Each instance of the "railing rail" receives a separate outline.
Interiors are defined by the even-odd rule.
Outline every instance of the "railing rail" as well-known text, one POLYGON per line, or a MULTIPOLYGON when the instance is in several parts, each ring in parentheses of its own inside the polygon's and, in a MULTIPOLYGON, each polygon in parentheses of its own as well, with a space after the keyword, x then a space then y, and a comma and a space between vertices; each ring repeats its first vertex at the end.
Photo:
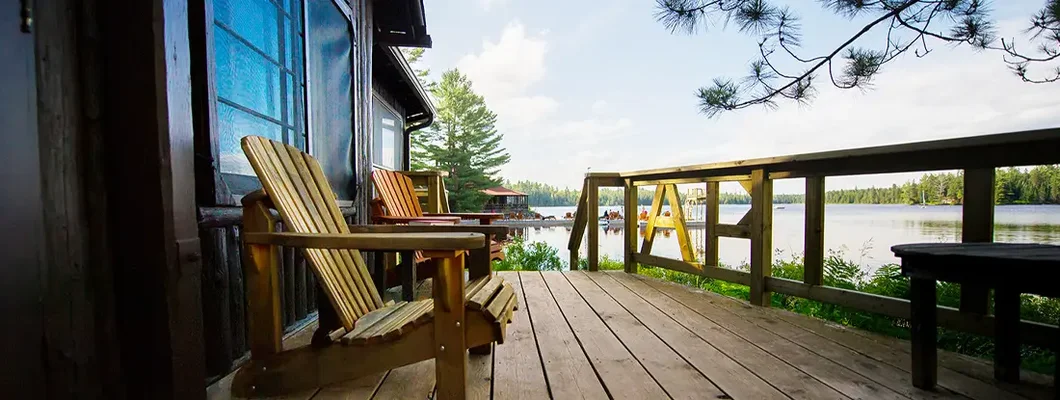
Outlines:
MULTIPOLYGON (((598 270, 598 188, 603 187, 623 187, 625 191, 624 261, 626 272, 635 273, 639 263, 750 286, 752 305, 769 306, 771 291, 899 318, 909 318, 909 300, 823 286, 825 194, 825 177, 885 173, 914 172, 955 169, 963 170, 964 189, 962 242, 989 242, 993 240, 995 169, 999 167, 1053 164, 1060 163, 1060 128, 1046 129, 885 146, 625 172, 595 172, 586 174, 568 247, 571 253, 571 269, 577 268, 583 232, 587 234, 588 270, 598 270), (706 183, 705 252, 702 262, 691 260, 683 252, 680 260, 651 255, 652 228, 662 220, 655 207, 661 206, 664 188, 672 187, 676 199, 676 184, 706 183), (805 193, 804 280, 798 281, 772 277, 772 247, 773 180, 806 177, 805 193), (751 209, 737 224, 720 224, 718 217, 720 182, 738 182, 751 196, 751 209), (749 272, 718 267, 718 237, 748 238, 751 243, 749 272), (657 186, 657 192, 641 249, 637 250, 636 198, 639 186, 657 186)), ((993 336, 993 317, 987 314, 988 289, 980 287, 961 287, 960 310, 939 306, 938 317, 941 326, 988 336, 993 336)), ((1028 343, 1049 347, 1053 346, 1060 328, 1023 320, 1020 337, 1028 343)), ((671 207, 680 207, 679 201, 670 198, 671 207)), ((688 241, 687 236, 678 234, 679 241, 688 241)))

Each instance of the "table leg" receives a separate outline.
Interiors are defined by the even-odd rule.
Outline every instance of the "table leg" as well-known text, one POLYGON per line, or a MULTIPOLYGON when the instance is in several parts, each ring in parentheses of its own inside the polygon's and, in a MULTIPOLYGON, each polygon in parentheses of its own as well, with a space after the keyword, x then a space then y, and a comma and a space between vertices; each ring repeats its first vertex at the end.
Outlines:
POLYGON ((1006 382, 1018 382, 1020 369, 1020 345, 1019 341, 1020 311, 1020 292, 998 287, 995 291, 995 346, 994 363, 995 379, 1006 382))
POLYGON ((912 278, 910 285, 912 360, 912 380, 915 387, 927 390, 933 389, 937 381, 937 318, 936 281, 932 279, 912 278))
POLYGON ((398 272, 400 276, 402 291, 402 300, 410 302, 415 301, 416 267, 414 257, 414 252, 411 251, 399 252, 401 261, 398 267, 398 272))

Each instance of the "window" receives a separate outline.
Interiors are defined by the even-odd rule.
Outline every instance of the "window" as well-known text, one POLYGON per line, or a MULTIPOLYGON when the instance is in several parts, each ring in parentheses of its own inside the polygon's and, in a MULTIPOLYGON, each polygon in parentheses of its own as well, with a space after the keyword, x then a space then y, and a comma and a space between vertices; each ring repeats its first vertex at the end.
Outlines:
POLYGON ((375 117, 373 125, 373 163, 380 168, 392 170, 402 169, 405 155, 404 128, 401 118, 382 101, 375 96, 373 113, 375 117))
POLYGON ((304 150, 306 133, 304 125, 305 81, 302 46, 303 38, 301 0, 282 0, 282 5, 270 0, 214 0, 214 41, 216 101, 219 156, 219 169, 233 194, 241 195, 260 187, 238 141, 245 135, 258 135, 289 144, 304 150))
POLYGON ((331 0, 312 0, 307 3, 307 16, 308 32, 307 57, 311 105, 310 120, 312 145, 310 151, 320 162, 325 175, 339 200, 352 200, 356 194, 357 187, 354 169, 353 117, 354 104, 353 100, 354 88, 353 67, 356 54, 353 42, 354 33, 345 13, 331 0))

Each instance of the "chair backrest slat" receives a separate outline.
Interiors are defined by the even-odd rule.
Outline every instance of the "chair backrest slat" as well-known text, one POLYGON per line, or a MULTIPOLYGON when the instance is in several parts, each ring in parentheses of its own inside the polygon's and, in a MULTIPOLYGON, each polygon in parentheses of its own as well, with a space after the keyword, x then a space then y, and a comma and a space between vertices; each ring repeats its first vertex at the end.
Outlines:
POLYGON ((394 216, 411 217, 421 217, 424 215, 414 188, 412 180, 399 172, 383 170, 377 170, 372 173, 372 178, 379 193, 384 205, 389 213, 394 216))
MULTIPOLYGON (((249 136, 242 139, 242 146, 251 164, 284 221, 292 231, 302 233, 345 233, 349 232, 334 195, 317 161, 307 154, 293 147, 261 137, 249 136)), ((381 300, 359 252, 354 250, 301 249, 315 272, 346 330, 352 330, 356 319, 382 306, 381 300)))

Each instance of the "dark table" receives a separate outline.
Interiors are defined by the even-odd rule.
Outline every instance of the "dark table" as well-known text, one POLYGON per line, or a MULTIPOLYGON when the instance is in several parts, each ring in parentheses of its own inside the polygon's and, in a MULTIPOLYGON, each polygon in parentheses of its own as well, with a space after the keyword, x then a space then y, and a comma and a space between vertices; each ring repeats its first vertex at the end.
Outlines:
MULTIPOLYGON (((1033 244, 981 243, 962 243, 952 244, 935 243, 898 245, 890 249, 901 259, 903 275, 910 277, 912 356, 912 379, 915 387, 932 390, 937 380, 937 313, 936 289, 937 281, 976 285, 994 289, 995 339, 994 367, 996 379, 1016 383, 1019 379, 1020 355, 1019 351, 1020 293, 1027 293, 1060 298, 1060 246, 1033 244)), ((1060 377, 1056 385, 1060 394, 1060 377)), ((1056 343, 1060 349, 1060 336, 1056 343)))

